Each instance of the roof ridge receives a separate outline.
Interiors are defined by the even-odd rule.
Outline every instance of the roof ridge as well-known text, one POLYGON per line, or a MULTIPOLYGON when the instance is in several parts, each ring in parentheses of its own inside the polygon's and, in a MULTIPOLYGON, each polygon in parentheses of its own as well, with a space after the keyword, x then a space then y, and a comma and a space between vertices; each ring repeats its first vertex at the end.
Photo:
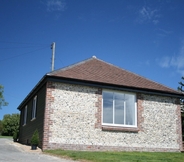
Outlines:
POLYGON ((66 70, 74 67, 85 63, 93 59, 95 59, 100 60, 98 59, 94 56, 92 57, 79 62, 74 63, 68 66, 66 66, 62 68, 60 68, 51 72, 50 72, 45 75, 51 75, 57 73, 57 72, 66 70))
POLYGON ((171 88, 165 85, 154 80, 152 80, 146 77, 135 73, 127 70, 125 70, 125 71, 133 74, 147 80, 151 82, 154 82, 155 83, 163 86, 170 89, 171 90, 178 91, 176 90, 171 88))
POLYGON ((141 75, 140 75, 128 70, 118 66, 108 62, 103 61, 105 60, 97 59, 98 60, 110 65, 111 66, 113 66, 121 70, 123 70, 131 74, 133 74, 137 76, 147 80, 153 82, 157 84, 159 84, 172 90, 176 91, 178 90, 176 90, 164 85, 165 84, 160 83, 145 77, 141 75))
POLYGON ((150 79, 143 76, 135 73, 126 69, 120 67, 111 63, 103 61, 104 60, 98 59, 96 59, 110 65, 111 66, 113 66, 121 70, 123 70, 131 74, 133 74, 137 76, 147 80, 151 82, 154 82, 155 83, 163 86, 170 89, 171 90, 177 91, 178 90, 169 87, 163 84, 150 79))

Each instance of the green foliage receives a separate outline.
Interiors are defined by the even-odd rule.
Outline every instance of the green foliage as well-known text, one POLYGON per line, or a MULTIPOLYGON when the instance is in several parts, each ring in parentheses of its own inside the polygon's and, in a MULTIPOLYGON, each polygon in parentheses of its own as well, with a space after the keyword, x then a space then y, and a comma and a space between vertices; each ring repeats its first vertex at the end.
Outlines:
MULTIPOLYGON (((184 113, 184 97, 180 99, 181 108, 181 112, 184 113)), ((183 82, 179 82, 180 87, 179 85, 178 90, 184 93, 183 86, 184 88, 184 83, 183 82)), ((183 80, 184 80, 184 77, 180 78, 183 80)))
POLYGON ((7 106, 8 104, 5 100, 3 95, 4 91, 4 87, 0 84, 0 110, 2 106, 7 106))
POLYGON ((38 146, 39 142, 39 134, 37 129, 36 129, 32 136, 31 141, 31 145, 35 145, 38 146))
MULTIPOLYGON (((181 116, 182 124, 182 138, 184 142, 184 97, 180 99, 181 109, 181 115, 182 117, 181 116)), ((184 93, 183 86, 184 88, 184 83, 183 82, 179 82, 180 87, 179 85, 178 90, 184 93)), ((184 80, 184 77, 182 77, 182 80, 184 80)))
POLYGON ((0 135, 2 134, 3 124, 2 126, 2 121, 0 119, 0 135))
POLYGON ((18 131, 15 131, 13 134, 13 138, 16 142, 18 138, 18 131))
POLYGON ((74 160, 85 160, 93 162, 182 162, 184 161, 184 157, 182 153, 173 153, 159 152, 161 153, 155 152, 109 152, 101 152, 83 151, 79 151, 61 150, 47 150, 44 152, 51 154, 59 156, 66 157, 66 156, 71 158, 74 160))
POLYGON ((19 128, 20 115, 19 114, 15 114, 9 115, 11 114, 7 114, 5 115, 4 116, 2 122, 2 128, 3 126, 2 131, 2 135, 7 136, 13 136, 14 132, 18 132, 19 128))

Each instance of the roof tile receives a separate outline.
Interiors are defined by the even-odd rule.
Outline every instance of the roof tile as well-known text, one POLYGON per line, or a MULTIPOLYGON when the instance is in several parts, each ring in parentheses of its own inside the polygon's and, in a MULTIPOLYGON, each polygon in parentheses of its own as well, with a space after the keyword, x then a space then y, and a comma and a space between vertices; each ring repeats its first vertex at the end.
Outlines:
POLYGON ((170 93, 179 94, 179 92, 175 90, 158 83, 145 78, 136 74, 120 68, 118 67, 103 61, 94 57, 93 57, 89 59, 70 66, 52 72, 46 75, 54 76, 58 76, 58 77, 74 79, 85 81, 91 81, 99 83, 104 83, 114 85, 122 86, 126 87, 135 88, 158 91, 166 92, 170 93))

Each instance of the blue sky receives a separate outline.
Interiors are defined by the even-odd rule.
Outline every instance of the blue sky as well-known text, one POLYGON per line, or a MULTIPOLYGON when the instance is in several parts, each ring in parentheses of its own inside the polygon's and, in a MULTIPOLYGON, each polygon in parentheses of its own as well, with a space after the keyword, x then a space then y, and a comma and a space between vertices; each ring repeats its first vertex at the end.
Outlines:
POLYGON ((184 74, 184 1, 182 0, 87 0, 21 0, 17 1, 13 0, 5 1, 2 0, 0 7, 0 67, 1 69, 0 82, 4 87, 4 96, 9 105, 0 109, 0 119, 2 119, 4 114, 18 113, 17 107, 37 83, 46 73, 51 71, 51 51, 50 46, 52 42, 56 42, 56 47, 55 70, 89 58, 94 55, 98 58, 135 73, 177 90, 178 84, 184 74))

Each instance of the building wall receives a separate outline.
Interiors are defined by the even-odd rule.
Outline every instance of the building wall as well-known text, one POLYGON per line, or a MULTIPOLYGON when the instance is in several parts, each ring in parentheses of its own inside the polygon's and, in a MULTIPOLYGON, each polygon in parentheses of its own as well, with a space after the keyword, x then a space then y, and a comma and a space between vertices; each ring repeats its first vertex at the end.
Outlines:
POLYGON ((40 88, 36 93, 31 96, 25 105, 22 106, 21 111, 20 129, 19 132, 19 142, 25 144, 30 144, 30 141, 33 134, 36 129, 40 132, 39 133, 40 142, 39 146, 42 147, 43 131, 44 112, 45 108, 45 101, 46 91, 46 87, 44 84, 44 86, 40 88), (33 99, 37 94, 37 102, 36 117, 33 121, 32 119, 32 115, 33 99), (26 125, 23 125, 24 117, 24 109, 27 104, 27 120, 26 125))
POLYGON ((52 98, 47 101, 46 108, 47 112, 45 115, 45 124, 44 128, 48 133, 44 137, 44 142, 43 149, 53 149, 57 148, 83 150, 111 150, 144 151, 179 151, 182 149, 181 132, 180 109, 177 102, 177 99, 169 97, 141 94, 137 94, 138 120, 138 128, 134 130, 130 129, 117 129, 110 127, 105 129, 101 124, 101 111, 102 89, 91 87, 78 85, 55 83, 50 82, 48 85, 47 98, 52 98))

